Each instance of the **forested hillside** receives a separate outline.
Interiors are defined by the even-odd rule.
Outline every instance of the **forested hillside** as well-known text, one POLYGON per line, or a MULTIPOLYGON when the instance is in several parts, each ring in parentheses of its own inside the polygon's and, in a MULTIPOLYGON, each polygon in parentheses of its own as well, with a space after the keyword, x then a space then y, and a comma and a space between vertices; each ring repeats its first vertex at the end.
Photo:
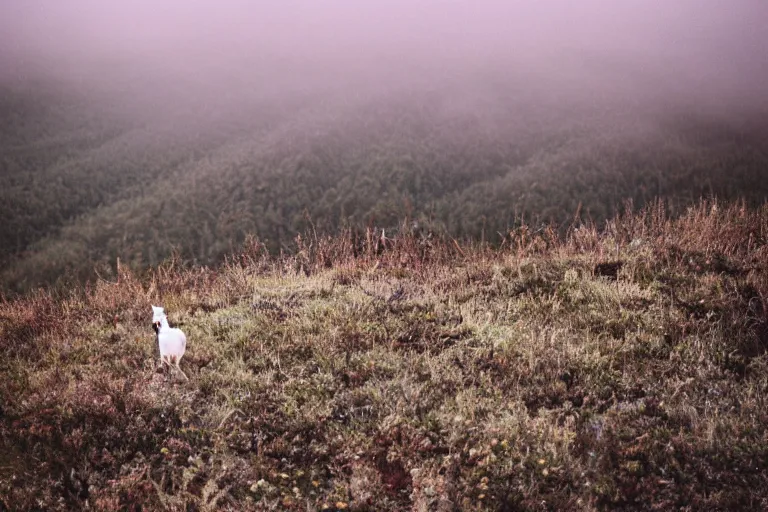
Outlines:
POLYGON ((758 116, 741 116, 738 123, 723 115, 682 108, 644 107, 617 100, 594 106, 587 97, 563 98, 522 88, 486 86, 468 94, 439 89, 366 90, 358 94, 305 91, 255 91, 249 101, 196 103, 194 94, 179 97, 172 108, 129 94, 108 96, 41 85, 25 88, 4 87, 0 94, 3 122, 0 128, 0 283, 6 291, 23 291, 66 278, 79 281, 113 272, 118 258, 135 271, 160 262, 176 251, 184 260, 214 265, 253 234, 273 252, 293 249, 293 237, 309 228, 332 233, 343 227, 396 229, 405 222, 426 233, 493 242, 522 219, 535 224, 569 222, 576 214, 599 222, 622 209, 628 200, 637 208, 656 197, 666 198, 671 208, 711 195, 759 204, 768 197, 768 129, 758 116))

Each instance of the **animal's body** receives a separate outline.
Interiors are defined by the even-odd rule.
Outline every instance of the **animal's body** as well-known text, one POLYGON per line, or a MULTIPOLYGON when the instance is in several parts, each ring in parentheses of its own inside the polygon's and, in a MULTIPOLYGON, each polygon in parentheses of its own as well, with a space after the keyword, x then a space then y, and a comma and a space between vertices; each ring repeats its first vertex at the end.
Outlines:
POLYGON ((186 335, 179 328, 171 328, 167 321, 167 317, 162 307, 153 306, 153 325, 157 332, 157 336, 160 353, 161 364, 168 365, 169 369, 175 366, 184 377, 188 381, 187 375, 180 369, 179 363, 185 352, 186 346, 186 335))

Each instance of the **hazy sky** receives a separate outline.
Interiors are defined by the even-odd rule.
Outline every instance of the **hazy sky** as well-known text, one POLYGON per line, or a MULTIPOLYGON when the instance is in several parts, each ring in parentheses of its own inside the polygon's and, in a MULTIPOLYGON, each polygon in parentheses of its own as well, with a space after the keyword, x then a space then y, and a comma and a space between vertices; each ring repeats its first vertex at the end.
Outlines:
POLYGON ((63 77, 85 85, 92 82, 107 86, 129 79, 154 85, 180 77, 202 82, 227 82, 233 91, 273 83, 311 88, 365 83, 385 87, 410 82, 439 87, 452 81, 482 81, 491 76, 508 76, 536 88, 559 90, 595 88, 621 95, 632 91, 654 95, 679 94, 707 101, 766 105, 768 64, 768 2, 762 0, 465 0, 219 0, 137 0, 129 1, 75 0, 3 0, 0 4, 0 79, 17 81, 42 75, 63 77))

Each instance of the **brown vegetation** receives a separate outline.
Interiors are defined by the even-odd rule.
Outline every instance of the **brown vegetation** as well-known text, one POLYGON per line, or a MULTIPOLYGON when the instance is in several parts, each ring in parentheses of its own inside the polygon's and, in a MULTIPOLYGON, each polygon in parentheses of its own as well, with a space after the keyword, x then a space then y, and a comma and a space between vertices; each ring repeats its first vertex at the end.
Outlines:
POLYGON ((173 259, 140 278, 121 266, 115 278, 57 297, 43 291, 0 303, 0 508, 60 510, 88 507, 97 510, 616 510, 754 510, 768 508, 768 421, 764 399, 768 386, 768 210, 703 202, 675 220, 667 218, 662 204, 610 220, 601 231, 587 224, 572 228, 562 239, 554 229, 533 230, 522 227, 506 234, 499 248, 463 245, 414 234, 382 239, 380 235, 299 238, 294 256, 271 257, 255 239, 219 270, 183 266, 173 259), (157 352, 150 323, 151 303, 160 303, 189 336, 188 352, 182 364, 190 382, 166 381, 156 372, 157 352))

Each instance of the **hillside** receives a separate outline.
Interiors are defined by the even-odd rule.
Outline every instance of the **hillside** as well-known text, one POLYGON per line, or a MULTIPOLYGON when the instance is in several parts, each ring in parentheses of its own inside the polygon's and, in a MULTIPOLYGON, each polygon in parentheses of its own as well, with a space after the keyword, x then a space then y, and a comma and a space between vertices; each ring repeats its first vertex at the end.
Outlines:
POLYGON ((768 209, 700 202, 675 219, 661 203, 614 219, 599 230, 589 225, 573 226, 563 237, 554 229, 519 227, 507 233, 495 248, 415 233, 382 240, 378 231, 362 237, 309 235, 296 239, 292 255, 272 256, 254 239, 217 271, 170 260, 140 277, 121 264, 115 277, 63 295, 41 290, 0 304, 0 509, 187 510, 672 510, 755 510, 768 508, 768 420, 764 398, 768 389, 768 209), (190 339, 182 365, 189 383, 156 372, 157 349, 150 323, 151 304, 162 304, 190 339))
POLYGON ((326 235, 370 227, 394 229, 407 219, 438 235, 500 243, 503 234, 524 220, 533 225, 552 222, 566 227, 577 211, 599 223, 621 211, 629 199, 637 208, 662 197, 675 213, 704 196, 760 204, 767 199, 768 129, 760 112, 726 112, 639 100, 633 91, 629 101, 574 93, 572 97, 508 80, 500 84, 432 88, 403 87, 356 92, 254 89, 248 97, 228 98, 224 92, 200 105, 200 97, 180 86, 171 103, 147 92, 149 84, 117 94, 42 85, 24 89, 0 88, 0 111, 6 121, 0 133, 0 291, 24 293, 42 285, 81 283, 97 276, 114 277, 117 257, 136 273, 158 264, 176 252, 185 262, 217 265, 250 235, 256 236, 274 253, 291 249, 293 237, 311 227, 326 235))

